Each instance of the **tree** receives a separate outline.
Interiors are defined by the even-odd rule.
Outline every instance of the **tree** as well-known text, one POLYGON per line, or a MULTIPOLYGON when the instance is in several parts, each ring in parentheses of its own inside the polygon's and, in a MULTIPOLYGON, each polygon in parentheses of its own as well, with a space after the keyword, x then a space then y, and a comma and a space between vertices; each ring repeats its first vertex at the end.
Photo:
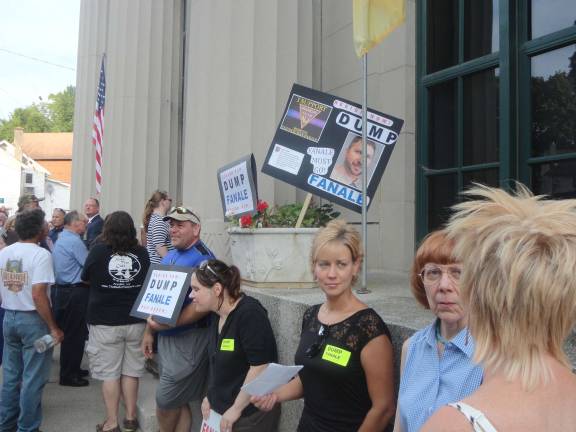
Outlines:
POLYGON ((4 139, 13 143, 13 136, 14 128, 21 127, 27 132, 47 132, 51 130, 51 122, 45 115, 38 104, 33 104, 25 108, 18 108, 13 111, 8 120, 0 120, 0 140, 4 139))
POLYGON ((51 130, 54 132, 71 132, 73 129, 73 116, 74 112, 75 90, 75 86, 68 86, 64 91, 54 94, 50 94, 48 98, 50 100, 47 104, 49 118, 52 122, 52 126, 51 130))
POLYGON ((15 127, 22 127, 25 132, 72 132, 73 128, 73 119, 75 95, 75 86, 69 86, 64 91, 49 95, 48 102, 35 103, 25 108, 16 108, 7 120, 0 119, 0 140, 4 139, 13 143, 13 132, 15 127))

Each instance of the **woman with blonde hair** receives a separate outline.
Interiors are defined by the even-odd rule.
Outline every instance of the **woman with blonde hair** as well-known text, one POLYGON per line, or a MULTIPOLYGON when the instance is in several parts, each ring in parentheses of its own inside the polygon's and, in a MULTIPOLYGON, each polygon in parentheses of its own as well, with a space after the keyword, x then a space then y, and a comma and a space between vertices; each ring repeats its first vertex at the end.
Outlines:
POLYGON ((461 401, 440 409, 425 425, 423 431, 563 431, 576 430, 576 377, 563 350, 563 343, 576 322, 576 279, 573 272, 576 259, 576 200, 549 200, 533 196, 526 187, 519 185, 515 194, 479 185, 465 193, 471 199, 456 206, 446 231, 455 241, 455 254, 464 264, 461 285, 463 299, 469 310, 468 321, 470 331, 476 342, 475 360, 484 367, 484 381, 477 391, 461 401))
POLYGON ((359 233, 342 220, 333 220, 319 232, 314 240, 311 253, 312 272, 325 296, 324 303, 310 307, 304 314, 300 342, 295 357, 295 364, 304 366, 298 376, 289 383, 264 396, 252 398, 252 402, 262 410, 271 410, 277 402, 304 398, 304 406, 297 432, 348 432, 353 431, 368 432, 384 430, 394 414, 393 350, 387 326, 376 312, 358 299, 354 294, 352 288, 358 277, 363 257, 359 233))
POLYGON ((150 259, 150 263, 160 263, 162 259, 172 248, 170 239, 168 222, 163 221, 163 217, 166 215, 172 204, 172 200, 167 192, 156 190, 147 202, 145 208, 143 216, 143 225, 146 236, 146 246, 150 259))

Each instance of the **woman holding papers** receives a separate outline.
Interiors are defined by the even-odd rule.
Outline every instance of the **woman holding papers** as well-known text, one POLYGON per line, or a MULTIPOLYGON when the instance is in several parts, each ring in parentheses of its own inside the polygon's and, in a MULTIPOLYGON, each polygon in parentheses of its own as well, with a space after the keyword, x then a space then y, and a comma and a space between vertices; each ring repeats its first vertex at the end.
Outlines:
POLYGON ((266 396, 252 398, 252 402, 262 410, 272 409, 277 402, 304 398, 304 407, 298 428, 298 432, 347 432, 352 431, 371 432, 384 430, 394 413, 393 351, 389 333, 385 324, 375 311, 362 302, 353 294, 352 287, 357 279, 363 257, 359 233, 340 219, 329 223, 315 238, 311 253, 311 263, 314 276, 325 295, 325 302, 310 308, 304 313, 300 343, 295 356, 295 364, 304 366, 298 377, 266 396))
POLYGON ((268 412, 262 412, 250 404, 250 396, 240 389, 244 384, 252 380, 264 370, 270 362, 277 362, 277 346, 265 308, 255 299, 240 292, 240 274, 237 267, 228 265, 221 261, 213 259, 202 263, 194 273, 191 281, 192 291, 191 296, 199 312, 213 312, 218 316, 212 320, 211 339, 209 346, 210 375, 207 395, 202 404, 202 413, 205 420, 213 411, 223 416, 220 423, 221 432, 270 432, 276 430, 280 413, 279 409, 268 412))

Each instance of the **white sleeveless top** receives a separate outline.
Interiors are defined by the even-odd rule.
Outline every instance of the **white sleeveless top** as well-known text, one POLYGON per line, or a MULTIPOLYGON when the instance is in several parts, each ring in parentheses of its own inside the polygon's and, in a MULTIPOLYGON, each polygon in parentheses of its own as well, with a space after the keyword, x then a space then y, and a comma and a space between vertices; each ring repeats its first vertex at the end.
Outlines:
POLYGON ((448 405, 457 409, 465 416, 472 426, 475 432, 498 432, 481 411, 477 410, 469 405, 461 402, 457 402, 448 404, 448 405))

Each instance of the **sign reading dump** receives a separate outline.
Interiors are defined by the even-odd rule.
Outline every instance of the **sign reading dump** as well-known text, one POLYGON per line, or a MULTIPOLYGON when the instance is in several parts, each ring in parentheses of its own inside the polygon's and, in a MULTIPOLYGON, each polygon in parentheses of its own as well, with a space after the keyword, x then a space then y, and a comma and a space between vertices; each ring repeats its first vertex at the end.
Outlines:
POLYGON ((156 264, 151 264, 143 286, 132 308, 130 315, 145 319, 152 316, 157 322, 175 326, 183 303, 190 284, 190 280, 193 269, 187 267, 171 266, 156 264))
POLYGON ((233 162, 219 169, 217 173, 222 205, 225 217, 236 216, 240 216, 244 214, 251 214, 256 211, 257 201, 256 167, 253 154, 233 162))
MULTIPOLYGON (((362 107, 350 101, 295 84, 292 89, 289 99, 264 163, 262 172, 360 213, 363 199, 361 186, 362 178, 362 107)), ((378 186, 403 125, 403 120, 369 109, 367 115, 367 203, 368 207, 378 186)))

